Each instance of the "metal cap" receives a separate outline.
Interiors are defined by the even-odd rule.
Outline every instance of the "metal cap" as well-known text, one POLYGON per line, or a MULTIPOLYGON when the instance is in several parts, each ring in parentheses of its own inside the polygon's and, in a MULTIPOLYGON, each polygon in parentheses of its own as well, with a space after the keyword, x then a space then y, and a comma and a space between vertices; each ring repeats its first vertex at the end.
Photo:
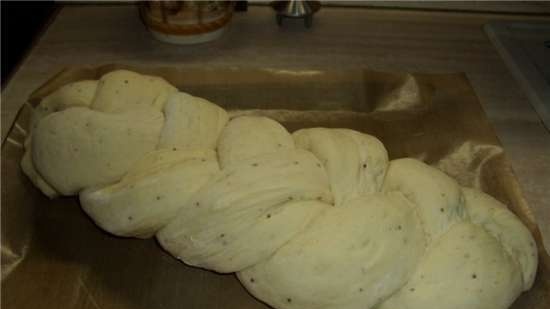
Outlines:
POLYGON ((313 14, 319 10, 321 5, 319 1, 311 1, 293 0, 288 1, 276 1, 271 5, 277 13, 277 21, 280 26, 283 18, 303 18, 307 27, 311 26, 313 14))

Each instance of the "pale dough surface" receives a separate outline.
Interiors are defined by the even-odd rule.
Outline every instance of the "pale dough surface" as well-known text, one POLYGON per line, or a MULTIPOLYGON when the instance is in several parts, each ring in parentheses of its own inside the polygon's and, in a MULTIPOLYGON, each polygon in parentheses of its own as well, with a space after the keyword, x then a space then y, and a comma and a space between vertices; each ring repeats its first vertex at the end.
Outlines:
POLYGON ((189 206, 183 208, 177 218, 160 231, 157 236, 161 245, 168 251, 188 264, 214 270, 220 272, 235 272, 255 264, 272 254, 277 248, 297 234, 322 208, 319 204, 332 202, 327 175, 317 160, 311 153, 301 150, 280 151, 261 155, 234 164, 224 169, 201 189, 189 202, 189 206))
POLYGON ((164 107, 164 113, 166 118, 164 127, 160 137, 159 148, 176 149, 194 148, 199 149, 216 149, 218 137, 228 121, 228 116, 225 110, 210 102, 204 99, 192 96, 182 92, 178 92, 170 95, 164 107))
POLYGON ((97 90, 91 105, 92 109, 105 112, 120 112, 138 109, 139 108, 153 108, 161 112, 169 94, 177 92, 177 89, 162 78, 155 76, 144 75, 125 70, 116 70, 108 73, 102 76, 98 83, 97 90))
POLYGON ((464 206, 464 200, 460 187, 456 181, 441 171, 422 162, 416 159, 405 158, 403 159, 391 160, 382 189, 386 192, 398 191, 403 193, 415 206, 424 228, 429 243, 436 239, 450 228, 454 224, 462 221, 467 218, 467 213, 464 206))
POLYGON ((531 288, 534 282, 538 261, 538 257, 537 248, 533 237, 529 231, 518 218, 501 203, 492 197, 480 191, 463 187, 463 192, 465 199, 465 205, 472 222, 484 228, 487 232, 500 241, 503 246, 509 255, 513 257, 521 266, 523 281, 523 289, 527 290, 531 288))
POLYGON ((379 140, 372 136, 348 129, 311 128, 298 130, 292 134, 298 148, 304 149, 312 152, 323 164, 328 173, 331 184, 331 189, 335 199, 336 206, 340 206, 348 200, 367 194, 378 192, 382 184, 388 163, 387 151, 379 140))
POLYGON ((237 274, 241 281, 252 294, 274 307, 283 309, 292 308, 335 308, 358 309, 369 308, 397 291, 414 271, 425 249, 424 235, 419 220, 409 202, 399 193, 379 193, 352 200, 342 207, 331 207, 312 223, 308 229, 297 236, 268 259, 237 274))
POLYGON ((81 107, 73 107, 60 112, 50 114, 39 122, 32 139, 32 158, 37 170, 54 189, 64 195, 71 195, 76 194, 84 188, 108 184, 120 179, 135 162, 156 148, 164 119, 162 113, 148 109, 143 109, 117 114, 109 114, 95 111, 81 107))
POLYGON ((259 155, 281 150, 290 150, 294 148, 294 141, 286 129, 279 123, 269 118, 261 116, 241 116, 231 120, 221 133, 218 144, 218 155, 221 167, 223 168, 233 163, 259 155))
POLYGON ((151 153, 140 161, 117 183, 103 187, 86 189, 80 193, 80 201, 83 209, 102 229, 119 236, 146 238, 153 235, 172 220, 177 214, 181 208, 186 206, 188 199, 219 171, 215 153, 211 150, 200 151, 194 150, 162 150, 151 153))
POLYGON ((424 309, 428 308, 451 309, 507 309, 522 291, 522 280, 519 265, 508 255, 499 242, 482 228, 469 222, 462 222, 454 225, 431 246, 427 253, 422 259, 413 276, 401 290, 376 309, 424 309))

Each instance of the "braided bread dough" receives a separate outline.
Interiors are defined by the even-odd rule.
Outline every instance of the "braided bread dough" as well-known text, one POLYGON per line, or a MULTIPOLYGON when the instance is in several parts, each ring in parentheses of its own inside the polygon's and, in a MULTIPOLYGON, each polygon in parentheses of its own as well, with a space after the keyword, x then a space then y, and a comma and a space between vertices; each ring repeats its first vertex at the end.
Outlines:
POLYGON ((399 193, 383 194, 378 193, 354 199, 340 207, 330 207, 303 232, 277 251, 272 257, 239 273, 238 277, 251 293, 276 308, 369 308, 386 298, 402 286, 414 270, 425 249, 424 235, 418 218, 409 202, 399 193))
POLYGON ((513 257, 520 265, 523 282, 523 290, 525 291, 531 288, 535 279, 537 264, 537 247, 529 231, 515 215, 507 210, 506 206, 490 196, 480 191, 467 188, 462 188, 466 207, 472 222, 480 226, 491 235, 499 241, 509 255, 513 257))
POLYGON ((160 137, 158 148, 176 149, 208 149, 215 150, 218 137, 228 121, 228 116, 225 110, 206 100, 183 93, 177 93, 170 96, 164 107, 164 113, 166 116, 165 124, 160 137))
POLYGON ((227 127, 222 131, 218 145, 218 153, 221 167, 223 168, 239 161, 251 158, 258 155, 270 153, 279 150, 289 150, 295 148, 294 141, 291 136, 284 127, 275 121, 266 117, 246 116, 235 118, 235 119, 228 123, 227 127))
POLYGON ((33 109, 31 116, 29 128, 29 134, 24 143, 26 151, 21 161, 21 168, 33 183, 36 186, 48 197, 53 198, 59 195, 57 191, 45 181, 37 171, 31 158, 32 149, 32 133, 40 120, 52 113, 63 110, 69 107, 81 106, 86 107, 90 105, 96 92, 98 82, 94 80, 85 80, 68 84, 59 88, 41 101, 40 105, 33 109))
POLYGON ((375 137, 348 129, 309 128, 290 133, 280 124, 266 117, 243 116, 230 119, 224 109, 206 100, 182 93, 162 79, 122 70, 108 73, 98 81, 84 81, 66 85, 44 99, 35 111, 21 166, 36 186, 49 196, 78 194, 83 209, 100 227, 117 236, 145 238, 155 236, 162 247, 186 264, 225 273, 236 272, 239 279, 252 295, 278 309, 353 309, 357 308, 396 309, 504 309, 533 284, 537 267, 537 249, 530 231, 504 205, 480 191, 459 186, 456 181, 437 169, 415 159, 405 158, 389 161, 385 146, 375 137))
POLYGON ((161 228, 170 222, 173 217, 186 205, 191 196, 219 171, 218 165, 214 150, 156 150, 135 164, 119 182, 104 187, 84 189, 80 194, 80 201, 83 209, 102 229, 119 236, 130 236, 142 238, 147 238, 152 236, 161 228))
POLYGON ((160 77, 144 75, 125 70, 118 70, 106 74, 99 80, 96 92, 93 100, 91 104, 91 108, 98 111, 107 112, 121 112, 144 107, 149 107, 161 111, 169 95, 177 92, 177 89, 160 77))
POLYGON ((459 185, 451 178, 442 172, 423 163, 417 160, 408 158, 394 160, 390 163, 383 186, 383 191, 387 192, 398 191, 403 193, 415 206, 425 231, 428 243, 435 239, 444 233, 455 223, 465 220, 468 216, 465 208, 462 194, 459 185))
POLYGON ((32 145, 32 156, 35 167, 46 181, 57 191, 64 195, 73 195, 85 188, 102 184, 107 184, 120 179, 137 160, 155 149, 164 120, 162 113, 149 109, 140 109, 119 114, 108 114, 99 112, 82 107, 73 107, 49 115, 40 121, 33 132, 32 145))
POLYGON ((304 227, 313 216, 322 208, 311 201, 332 202, 327 176, 317 160, 311 153, 299 150, 279 151, 264 155, 259 155, 232 165, 224 170, 202 188, 193 198, 190 206, 185 208, 175 219, 157 235, 162 246, 174 255, 191 265, 207 268, 220 272, 235 272, 252 265, 267 257, 304 227), (292 201, 310 201, 306 203, 292 201))
POLYGON ((375 138, 371 136, 347 129, 312 128, 298 130, 292 134, 296 141, 297 147, 310 151, 321 160, 329 176, 332 190, 335 200, 335 205, 339 206, 348 201, 366 194, 378 192, 382 184, 388 161, 387 152, 382 143, 375 138))
POLYGON ((490 309, 507 308, 522 291, 522 280, 517 262, 503 249, 501 244, 481 227, 466 221, 453 225, 447 232, 431 245, 417 267, 415 273, 401 289, 381 305, 378 309, 391 309, 408 308, 413 309, 436 308, 448 309, 477 308, 490 309))

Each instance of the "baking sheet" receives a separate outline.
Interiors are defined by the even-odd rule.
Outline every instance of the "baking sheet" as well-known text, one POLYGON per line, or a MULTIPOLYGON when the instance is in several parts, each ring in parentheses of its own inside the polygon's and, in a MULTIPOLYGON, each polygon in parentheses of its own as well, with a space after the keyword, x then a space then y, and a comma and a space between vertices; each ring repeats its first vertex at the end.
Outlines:
POLYGON ((497 138, 485 116, 472 88, 463 74, 416 74, 375 72, 366 70, 346 71, 301 71, 234 69, 205 69, 179 70, 171 68, 140 68, 117 65, 108 65, 94 68, 72 68, 60 72, 31 95, 28 105, 22 108, 2 148, 2 203, 1 212, 2 308, 219 308, 236 309, 269 308, 248 294, 233 275, 222 275, 186 266, 163 251, 154 239, 142 240, 114 237, 100 230, 80 209, 76 198, 61 198, 50 200, 41 194, 21 172, 19 162, 23 152, 22 145, 30 114, 30 107, 60 86, 73 81, 98 78, 103 74, 116 68, 127 68, 142 73, 162 76, 181 90, 210 100, 229 110, 231 115, 258 114, 269 116, 280 122, 291 131, 305 127, 345 127, 375 135, 385 144, 391 158, 414 157, 438 167, 458 180, 461 185, 479 188, 508 205, 532 231, 539 247, 539 269, 534 287, 519 297, 511 308, 543 309, 550 303, 550 258, 542 246, 540 232, 497 138))

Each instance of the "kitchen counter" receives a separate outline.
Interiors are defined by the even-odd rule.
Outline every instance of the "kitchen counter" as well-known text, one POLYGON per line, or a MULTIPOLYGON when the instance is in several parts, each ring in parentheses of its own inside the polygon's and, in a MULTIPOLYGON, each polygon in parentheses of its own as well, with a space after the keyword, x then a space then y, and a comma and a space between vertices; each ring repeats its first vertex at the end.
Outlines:
POLYGON ((283 29, 276 25, 273 11, 267 6, 250 6, 248 12, 235 14, 230 30, 218 41, 196 46, 177 46, 164 44, 153 39, 139 20, 135 5, 86 5, 64 7, 33 48, 2 92, 2 140, 4 140, 17 112, 31 92, 64 67, 116 63, 133 64, 143 66, 211 67, 225 67, 299 69, 354 69, 362 67, 381 71, 442 72, 465 72, 502 143, 523 188, 525 196, 534 211, 545 239, 546 247, 550 248, 550 153, 550 135, 485 34, 482 27, 487 21, 496 19, 519 20, 540 20, 544 17, 472 13, 432 12, 378 9, 324 8, 316 15, 312 29, 305 29, 300 21, 286 20, 283 29))

